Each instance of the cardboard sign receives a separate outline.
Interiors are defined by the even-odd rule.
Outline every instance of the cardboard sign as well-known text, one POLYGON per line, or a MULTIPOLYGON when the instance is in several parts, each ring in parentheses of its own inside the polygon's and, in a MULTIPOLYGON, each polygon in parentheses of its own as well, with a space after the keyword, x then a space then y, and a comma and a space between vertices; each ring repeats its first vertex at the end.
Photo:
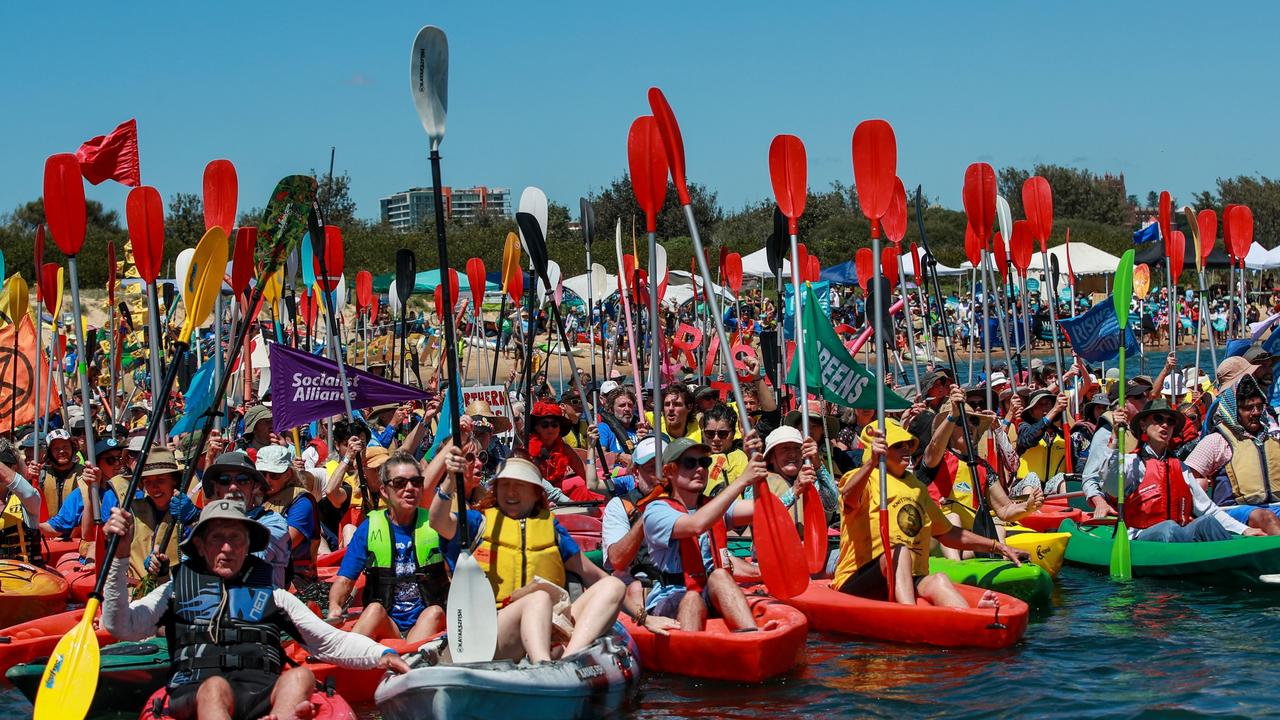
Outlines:
POLYGON ((484 400, 489 404, 495 414, 504 417, 509 421, 511 429, 503 433, 496 434, 498 439, 506 448, 510 449, 515 439, 514 426, 514 421, 507 387, 503 385, 485 385, 481 386, 463 387, 463 412, 473 402, 477 400, 484 400))

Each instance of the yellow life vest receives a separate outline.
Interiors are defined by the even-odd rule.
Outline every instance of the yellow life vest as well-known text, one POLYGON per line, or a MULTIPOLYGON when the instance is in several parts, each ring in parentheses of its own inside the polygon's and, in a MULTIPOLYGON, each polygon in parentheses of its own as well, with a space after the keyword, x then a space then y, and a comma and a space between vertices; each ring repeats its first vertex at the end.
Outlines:
POLYGON ((1041 481, 1045 481, 1057 474, 1064 471, 1065 455, 1065 443, 1060 435, 1054 435, 1051 447, 1043 436, 1037 443, 1022 454, 1017 473, 1017 478, 1026 478, 1030 472, 1034 472, 1040 477, 1041 481))
MULTIPOLYGON (((164 554, 168 558, 170 569, 179 562, 179 533, 177 527, 170 534, 167 544, 163 549, 154 547, 164 535, 167 528, 175 524, 176 520, 168 510, 161 512, 148 500, 134 502, 130 508, 135 518, 133 539, 130 549, 128 576, 139 583, 147 579, 149 575, 144 566, 146 557, 154 551, 164 554)), ((130 479, 122 475, 118 475, 107 481, 116 494, 118 504, 124 502, 130 479)), ((153 585, 163 584, 169 577, 169 573, 153 577, 153 585)))
POLYGON ((15 492, 10 492, 8 499, 0 513, 0 557, 44 564, 39 549, 33 542, 36 538, 25 525, 22 501, 15 492))
POLYGON ((82 468, 73 468, 71 473, 66 477, 62 484, 61 490, 59 490, 58 481, 53 472, 45 470, 40 489, 47 514, 42 517, 42 521, 57 514, 66 496, 70 495, 75 488, 79 487, 84 493, 84 483, 80 482, 82 468))
POLYGON ((1280 502, 1280 443, 1268 437, 1260 446, 1250 437, 1239 437, 1224 423, 1219 423, 1215 428, 1231 446, 1232 455, 1220 474, 1225 474, 1237 505, 1264 505, 1280 502))
POLYGON ((528 584, 537 576, 563 587, 566 585, 566 572, 560 554, 553 517, 547 508, 536 515, 523 519, 512 519, 495 507, 484 511, 485 524, 483 534, 473 556, 485 571, 494 590, 497 602, 500 606, 516 591, 528 584))

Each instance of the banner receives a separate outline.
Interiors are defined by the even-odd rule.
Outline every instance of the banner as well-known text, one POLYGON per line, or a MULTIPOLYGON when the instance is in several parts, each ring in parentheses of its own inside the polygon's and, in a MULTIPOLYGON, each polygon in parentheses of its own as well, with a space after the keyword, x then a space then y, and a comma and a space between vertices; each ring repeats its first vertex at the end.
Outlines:
POLYGON ((1158 223, 1152 222, 1139 230, 1133 233, 1133 244, 1141 244, 1158 240, 1160 236, 1158 223))
MULTIPOLYGON (((1108 296, 1105 300, 1096 304, 1086 312, 1074 318, 1065 318, 1058 321, 1061 328, 1067 335, 1073 352, 1088 362, 1095 363, 1111 361, 1118 356, 1120 345, 1120 330, 1112 296, 1108 296)), ((1138 353, 1139 347, 1132 329, 1133 317, 1125 333, 1125 348, 1127 353, 1131 355, 1138 353)))
POLYGON ((420 389, 390 381, 348 365, 344 366, 348 385, 342 388, 337 364, 331 360, 273 342, 268 349, 271 378, 273 429, 279 432, 316 420, 345 413, 344 395, 349 395, 352 409, 362 409, 388 403, 398 403, 426 398, 429 394, 420 389))
POLYGON ((514 429, 515 421, 513 416, 507 387, 503 385, 484 385, 486 386, 463 387, 463 411, 477 400, 482 400, 488 403, 495 414, 506 418, 510 424, 510 428, 506 432, 494 434, 508 450, 512 447, 515 437, 514 429))
MULTIPOLYGON (((48 361, 39 357, 36 346, 35 332, 29 315, 24 315, 17 325, 9 325, 0 331, 0 433, 11 433, 14 427, 34 424, 36 414, 36 375, 38 371, 41 380, 41 394, 45 392, 49 376, 48 361)), ((59 393, 53 392, 50 396, 50 414, 60 407, 59 393)))
MULTIPOLYGON (((783 328, 785 340, 794 340, 793 334, 794 322, 794 307, 792 287, 788 279, 784 278, 784 321, 783 328)), ((802 283, 802 288, 811 288, 822 310, 823 316, 830 317, 831 313, 830 282, 826 281, 802 283)), ((805 300, 802 305, 809 301, 805 300)))
MULTIPOLYGON (((805 337, 796 346, 796 352, 804 349, 806 364, 806 379, 809 392, 844 407, 867 409, 876 409, 875 377, 855 360, 841 343, 812 286, 806 286, 805 291, 807 296, 803 303, 805 337)), ((902 410, 910 407, 912 403, 886 387, 885 396, 885 410, 902 410)), ((793 354, 786 382, 793 387, 799 387, 799 362, 793 354)))

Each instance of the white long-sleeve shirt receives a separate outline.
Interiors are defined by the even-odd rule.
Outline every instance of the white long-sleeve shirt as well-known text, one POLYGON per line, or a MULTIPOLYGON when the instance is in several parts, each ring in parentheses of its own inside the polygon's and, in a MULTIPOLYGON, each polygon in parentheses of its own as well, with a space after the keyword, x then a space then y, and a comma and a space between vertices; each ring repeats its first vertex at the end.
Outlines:
MULTIPOLYGON (((340 630, 329 625, 310 610, 296 597, 284 589, 275 588, 272 599, 297 628, 301 636, 297 639, 318 659, 351 669, 373 669, 383 654, 395 651, 365 636, 340 630)), ((127 558, 114 558, 103 595, 102 626, 119 640, 140 640, 153 636, 173 597, 172 582, 167 582, 140 599, 130 604, 127 583, 127 558)))
MULTIPOLYGON (((1211 514, 1230 533, 1240 535, 1247 529, 1246 525, 1234 519, 1211 500, 1194 479, 1190 471, 1183 471, 1183 479, 1193 496, 1193 514, 1197 517, 1211 514)), ((1125 479, 1125 494, 1126 498, 1137 489, 1146 471, 1145 462, 1135 453, 1124 454, 1123 474, 1125 479)), ((1115 449, 1108 448, 1100 470, 1101 484, 1115 498, 1117 453, 1115 449)), ((1127 528, 1130 539, 1140 539, 1142 530, 1131 527, 1127 528)))

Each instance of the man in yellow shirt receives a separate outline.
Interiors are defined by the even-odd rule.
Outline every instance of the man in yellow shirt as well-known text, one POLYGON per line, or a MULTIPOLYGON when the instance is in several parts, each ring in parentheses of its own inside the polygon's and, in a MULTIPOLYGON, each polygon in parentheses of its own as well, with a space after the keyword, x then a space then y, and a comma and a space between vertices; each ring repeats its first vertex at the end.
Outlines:
MULTIPOLYGON (((881 455, 886 460, 889 533, 894 583, 893 596, 897 603, 914 605, 918 595, 938 606, 968 607, 967 602, 945 575, 929 573, 930 540, 934 538, 947 547, 1001 554, 1016 564, 1021 564, 1017 552, 1005 545, 951 525, 924 486, 906 467, 918 441, 895 420, 887 420, 884 437, 872 423, 862 432, 862 441, 870 450, 870 456, 861 467, 844 475, 839 483, 843 507, 840 551, 832 586, 850 594, 876 600, 888 600, 889 590, 886 580, 890 566, 886 559, 879 525, 880 485, 878 465, 881 455)), ((978 605, 983 608, 999 604, 996 595, 988 591, 978 605)))

